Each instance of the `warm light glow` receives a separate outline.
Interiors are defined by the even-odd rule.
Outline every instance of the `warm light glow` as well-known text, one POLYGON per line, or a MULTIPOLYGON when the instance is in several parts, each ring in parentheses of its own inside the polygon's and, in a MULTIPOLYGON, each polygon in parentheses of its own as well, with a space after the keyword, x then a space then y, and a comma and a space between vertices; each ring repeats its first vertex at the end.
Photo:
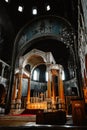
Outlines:
POLYGON ((37 102, 33 103, 29 103, 28 106, 29 109, 47 109, 47 102, 35 103, 37 102))

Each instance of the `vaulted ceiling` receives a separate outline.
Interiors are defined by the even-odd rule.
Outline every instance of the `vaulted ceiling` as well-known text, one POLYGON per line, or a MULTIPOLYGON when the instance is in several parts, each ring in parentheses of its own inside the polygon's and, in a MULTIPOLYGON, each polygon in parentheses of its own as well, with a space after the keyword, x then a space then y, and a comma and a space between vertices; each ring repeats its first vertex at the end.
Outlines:
MULTIPOLYGON (((62 17, 66 19, 71 23, 73 28, 76 30, 77 30, 77 12, 78 14, 77 8, 77 4, 78 6, 77 0, 66 0, 66 3, 65 0, 9 0, 9 2, 7 2, 4 0, 0 0, 0 58, 10 64, 11 64, 12 52, 13 48, 13 44, 16 36, 20 29, 27 23, 33 19, 40 16, 47 15, 56 15, 62 17), (37 15, 32 15, 32 9, 33 7, 37 7, 37 15), (18 7, 19 5, 23 6, 23 12, 20 12, 18 11, 18 7), (51 8, 50 11, 46 11, 46 5, 49 4, 51 8)), ((41 48, 39 44, 41 43, 37 43, 37 48, 41 48)), ((54 48, 52 47, 54 53, 56 48, 54 48)), ((63 48, 63 52, 66 51, 64 47, 63 48)), ((61 53, 59 52, 59 55, 63 54, 61 53)), ((45 41, 48 42, 50 41, 45 41)), ((59 50, 61 50, 60 48, 59 50)), ((60 47, 61 49, 61 46, 60 47)), ((58 56, 58 53, 57 54, 58 56)))

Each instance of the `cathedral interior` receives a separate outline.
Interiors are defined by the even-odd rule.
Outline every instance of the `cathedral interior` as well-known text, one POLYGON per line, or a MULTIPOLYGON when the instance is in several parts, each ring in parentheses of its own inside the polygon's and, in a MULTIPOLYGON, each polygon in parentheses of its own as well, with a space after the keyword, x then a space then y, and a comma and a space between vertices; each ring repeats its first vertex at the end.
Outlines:
POLYGON ((85 125, 87 122, 87 43, 86 45, 87 39, 87 1, 85 0, 29 0, 0 0, 0 115, 13 115, 36 114, 36 124, 65 124, 68 117, 72 117, 73 125, 85 125))

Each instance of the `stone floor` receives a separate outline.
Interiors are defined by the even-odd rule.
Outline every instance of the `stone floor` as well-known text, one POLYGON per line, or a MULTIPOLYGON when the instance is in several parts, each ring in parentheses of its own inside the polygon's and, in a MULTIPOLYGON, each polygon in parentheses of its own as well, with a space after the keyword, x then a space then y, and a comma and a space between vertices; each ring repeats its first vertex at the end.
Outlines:
POLYGON ((60 130, 64 130, 68 129, 69 130, 74 130, 72 129, 77 130, 85 130, 83 129, 87 130, 87 126, 86 125, 84 126, 75 126, 73 125, 72 116, 67 116, 67 121, 65 125, 48 125, 50 124, 46 125, 36 124, 36 115, 30 115, 26 116, 28 115, 17 116, 9 115, 5 115, 1 114, 0 117, 0 130, 13 130, 22 129, 20 130, 24 129, 33 130, 31 129, 35 130, 33 129, 37 130, 35 129, 39 130, 37 129, 42 130, 46 129, 45 128, 49 130, 49 129, 52 130, 55 128, 57 130, 57 129, 60 130))
POLYGON ((26 126, 28 122, 28 125, 33 123, 34 125, 36 121, 36 115, 30 115, 26 116, 28 115, 21 116, 17 116, 11 115, 13 116, 9 115, 0 115, 0 126, 26 126))

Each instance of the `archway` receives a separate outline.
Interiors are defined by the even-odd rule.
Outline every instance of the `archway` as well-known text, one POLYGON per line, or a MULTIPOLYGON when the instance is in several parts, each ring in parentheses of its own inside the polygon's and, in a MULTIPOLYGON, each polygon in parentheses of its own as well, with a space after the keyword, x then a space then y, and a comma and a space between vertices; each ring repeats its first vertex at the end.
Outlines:
MULTIPOLYGON (((60 47, 62 48, 61 52, 63 51, 64 58, 67 57, 67 64, 65 59, 62 60, 66 62, 61 62, 61 58, 62 56, 56 58, 60 61, 56 61, 59 63, 63 64, 66 63, 66 66, 64 65, 66 68, 67 70, 68 68, 68 62, 70 51, 72 51, 73 52, 71 58, 72 56, 74 66, 73 67, 74 70, 75 62, 74 44, 74 35, 72 27, 69 22, 64 19, 63 19, 59 17, 51 16, 48 17, 44 16, 46 17, 41 17, 32 21, 22 28, 18 34, 15 41, 14 45, 13 58, 12 65, 12 69, 11 74, 12 72, 11 82, 12 84, 13 79, 13 75, 15 67, 19 66, 19 58, 24 55, 28 52, 35 48, 38 49, 37 46, 37 44, 39 48, 40 46, 40 42, 43 45, 43 41, 45 42, 50 41, 50 42, 49 45, 47 44, 44 45, 48 45, 49 48, 50 46, 51 45, 51 52, 53 49, 53 53, 57 52, 58 53, 54 56, 59 56, 59 54, 57 50, 55 52, 55 49, 59 49, 60 47), (51 44, 50 44, 52 40, 53 42, 53 44, 51 44), (55 46, 54 43, 55 43, 56 43, 55 46), (67 53, 64 53, 65 52, 67 53)), ((43 50, 43 46, 42 46, 41 50, 41 51, 43 50)), ((77 77, 75 77, 75 78, 77 82, 77 77)), ((46 46, 44 47, 47 49, 48 49, 46 46)), ((49 50, 45 50, 46 52, 49 50)), ((9 91, 12 91, 12 87, 11 90, 9 91)), ((76 72, 75 69, 74 71, 76 72)))

